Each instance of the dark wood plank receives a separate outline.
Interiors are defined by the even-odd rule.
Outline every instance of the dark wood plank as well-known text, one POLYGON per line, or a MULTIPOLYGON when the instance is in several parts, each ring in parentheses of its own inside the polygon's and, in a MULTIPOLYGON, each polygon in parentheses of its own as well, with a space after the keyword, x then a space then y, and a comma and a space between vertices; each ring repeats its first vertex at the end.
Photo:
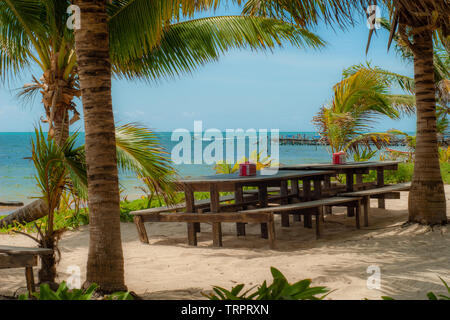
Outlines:
MULTIPOLYGON (((280 203, 283 205, 288 204, 288 185, 287 181, 281 181, 280 190, 280 194, 281 198, 280 203)), ((282 222, 281 220, 282 227, 288 227, 290 226, 289 217, 289 213, 287 212, 285 212, 281 214, 282 222)))
MULTIPOLYGON (((349 170, 346 174, 346 191, 349 192, 353 192, 354 190, 354 172, 353 170, 349 170)), ((354 210, 354 208, 350 207, 348 207, 347 210, 347 216, 349 217, 353 217, 355 213, 354 210)))
MULTIPOLYGON (((258 194, 259 204, 261 208, 267 207, 268 203, 268 197, 267 186, 265 185, 260 185, 258 188, 258 194)), ((268 232, 267 223, 261 223, 261 237, 265 239, 269 238, 268 237, 268 232)))
MULTIPOLYGON (((238 206, 244 202, 244 196, 243 189, 241 185, 236 185, 235 188, 235 195, 234 193, 235 200, 235 204, 238 206)), ((246 236, 245 223, 238 223, 237 222, 236 227, 237 236, 246 236)))
MULTIPOLYGON (((195 199, 194 192, 191 186, 187 184, 183 185, 185 196, 186 212, 194 212, 195 210, 195 199)), ((196 246, 197 244, 197 240, 196 231, 199 227, 194 224, 188 222, 187 226, 188 240, 188 244, 192 246, 196 246)))
POLYGON ((149 242, 148 236, 146 230, 142 216, 134 216, 133 219, 136 226, 139 238, 142 243, 144 243, 148 244, 149 242))
POLYGON ((0 269, 11 268, 12 268, 32 267, 37 265, 37 256, 35 255, 28 255, 30 254, 20 255, 17 254, 13 255, 9 255, 4 253, 0 253, 0 269))
MULTIPOLYGON (((211 184, 210 187, 210 199, 211 203, 210 210, 212 214, 219 213, 220 211, 220 199, 219 201, 220 196, 217 184, 211 184)), ((213 222, 212 226, 213 240, 213 246, 217 247, 221 247, 222 245, 222 233, 221 222, 213 222)))
POLYGON ((350 203, 354 203, 363 198, 359 197, 333 197, 331 198, 327 198, 318 200, 303 202, 277 206, 265 208, 260 208, 248 210, 239 211, 239 213, 248 213, 252 214, 261 213, 279 213, 285 211, 287 212, 292 211, 304 209, 316 208, 320 206, 346 204, 350 203))
POLYGON ((379 194, 388 193, 399 191, 408 191, 410 188, 411 184, 412 183, 408 182, 406 183, 402 183, 393 185, 385 186, 384 187, 371 189, 352 192, 348 192, 339 194, 339 196, 348 196, 353 197, 351 196, 359 197, 370 196, 379 194))
POLYGON ((0 253, 5 253, 11 255, 41 255, 52 254, 53 250, 52 249, 42 248, 22 247, 0 245, 0 253))
POLYGON ((31 266, 27 266, 26 268, 25 266, 25 275, 27 287, 27 289, 30 295, 30 297, 32 293, 36 291, 35 288, 35 283, 34 278, 33 269, 31 266))
MULTIPOLYGON (((384 182, 384 168, 378 168, 377 171, 377 187, 379 188, 384 187, 385 183, 384 182)), ((380 198, 379 200, 378 198, 378 208, 386 209, 385 208, 385 200, 384 198, 380 198)))

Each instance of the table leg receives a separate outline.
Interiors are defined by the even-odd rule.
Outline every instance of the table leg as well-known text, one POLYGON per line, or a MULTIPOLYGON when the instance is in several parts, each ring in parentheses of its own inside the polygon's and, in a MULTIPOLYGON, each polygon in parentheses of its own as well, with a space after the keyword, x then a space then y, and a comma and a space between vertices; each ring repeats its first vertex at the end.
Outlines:
MULTIPOLYGON (((219 197, 220 197, 218 189, 216 184, 212 184, 210 188, 210 205, 211 213, 216 213, 220 212, 220 201, 219 197)), ((217 247, 221 247, 222 245, 222 232, 221 223, 219 222, 213 222, 212 224, 213 240, 213 246, 217 247)))
MULTIPOLYGON (((192 187, 189 185, 184 185, 185 196, 186 208, 186 212, 193 213, 195 212, 195 202, 194 193, 192 187)), ((194 246, 198 245, 197 244, 197 239, 195 223, 187 223, 188 235, 188 244, 194 246)))
MULTIPOLYGON (((242 186, 238 186, 238 184, 235 188, 235 202, 236 204, 240 204, 244 202, 243 191, 242 186)), ((246 234, 245 227, 245 223, 236 223, 237 236, 245 236, 246 234)))
MULTIPOLYGON (((303 179, 303 191, 304 201, 310 201, 311 199, 311 180, 309 179, 303 179)), ((304 216, 304 227, 311 228, 312 228, 312 216, 311 214, 307 214, 305 215, 304 216)), ((308 210, 310 209, 305 209, 308 210)))
MULTIPOLYGON (((354 190, 354 172, 351 171, 346 173, 346 186, 347 192, 353 192, 354 190)), ((348 217, 352 217, 356 214, 355 213, 354 207, 347 207, 347 215, 348 217)))
MULTIPOLYGON (((267 186, 265 185, 262 185, 258 186, 258 197, 259 203, 261 207, 267 207, 268 201, 268 197, 267 186)), ((268 228, 267 223, 261 223, 261 237, 265 239, 268 239, 268 228)))
MULTIPOLYGON (((291 181, 291 186, 292 194, 296 195, 296 198, 299 198, 300 196, 299 184, 299 180, 298 179, 294 179, 292 180, 291 181)), ((293 217, 294 221, 301 221, 301 215, 294 215, 293 217)))
MULTIPOLYGON (((385 185, 384 180, 384 168, 380 167, 382 168, 377 168, 377 187, 379 188, 384 186, 385 185)), ((379 198, 378 201, 378 208, 386 209, 385 208, 385 199, 383 198, 379 198)), ((384 195, 379 195, 382 196, 384 195)))
POLYGON ((25 273, 27 288, 30 297, 33 292, 35 292, 35 284, 34 279, 33 268, 29 266, 28 266, 26 267, 25 268, 25 273))
MULTIPOLYGON (((328 175, 327 174, 324 178, 324 191, 329 192, 329 191, 331 188, 331 177, 328 175)), ((332 207, 330 206, 325 206, 324 209, 324 214, 332 214, 332 207)))
MULTIPOLYGON (((280 202, 282 206, 283 205, 288 204, 288 185, 287 180, 283 180, 280 184, 280 196, 282 197, 280 202)), ((290 223, 289 222, 289 213, 287 212, 283 212, 281 215, 282 223, 282 227, 289 227, 290 223)))

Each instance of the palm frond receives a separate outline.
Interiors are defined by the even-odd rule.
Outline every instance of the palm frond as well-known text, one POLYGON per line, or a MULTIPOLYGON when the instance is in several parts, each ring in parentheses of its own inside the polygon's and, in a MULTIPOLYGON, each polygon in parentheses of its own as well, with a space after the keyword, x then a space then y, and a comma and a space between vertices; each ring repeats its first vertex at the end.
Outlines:
POLYGON ((152 1, 144 0, 113 0, 108 7, 110 39, 110 44, 111 50, 115 55, 118 60, 138 59, 158 45, 161 39, 165 25, 184 16, 191 17, 196 11, 203 11, 212 8, 216 8, 220 1, 218 0, 199 0, 195 1, 185 0, 156 0, 152 1))
POLYGON ((139 78, 149 80, 158 80, 162 78, 172 78, 182 74, 191 73, 198 67, 217 60, 226 51, 233 49, 241 49, 248 48, 254 50, 270 49, 288 43, 300 48, 310 48, 317 49, 323 47, 325 43, 320 37, 309 31, 274 19, 256 17, 236 16, 221 16, 193 20, 172 24, 167 26, 161 38, 159 45, 149 52, 142 54, 139 59, 126 59, 111 49, 111 54, 114 72, 120 77, 131 78, 139 78))
POLYGON ((136 124, 127 124, 116 128, 116 142, 118 165, 122 171, 136 173, 139 178, 152 189, 166 197, 166 202, 173 202, 175 198, 176 185, 175 180, 176 171, 173 167, 168 154, 160 144, 156 135, 150 130, 136 124))

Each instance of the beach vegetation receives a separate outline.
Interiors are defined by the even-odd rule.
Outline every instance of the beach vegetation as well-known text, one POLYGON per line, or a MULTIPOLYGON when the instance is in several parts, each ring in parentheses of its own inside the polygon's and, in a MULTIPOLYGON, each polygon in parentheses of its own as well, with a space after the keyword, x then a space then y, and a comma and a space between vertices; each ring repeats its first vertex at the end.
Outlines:
POLYGON ((331 292, 325 287, 311 287, 311 279, 305 279, 292 284, 290 284, 286 278, 278 269, 271 267, 271 272, 273 279, 273 281, 269 286, 265 280, 261 285, 252 287, 244 292, 243 290, 246 285, 242 284, 235 285, 230 291, 221 287, 215 286, 213 288, 213 293, 208 294, 202 293, 202 295, 211 300, 322 300, 331 292))
MULTIPOLYGON (((88 288, 84 289, 69 288, 64 280, 55 291, 51 289, 48 284, 41 284, 39 290, 35 292, 34 291, 30 297, 30 293, 23 294, 19 296, 19 300, 92 300, 99 285, 91 284, 88 288)), ((116 292, 111 294, 103 296, 103 300, 134 300, 133 296, 128 292, 116 292)))

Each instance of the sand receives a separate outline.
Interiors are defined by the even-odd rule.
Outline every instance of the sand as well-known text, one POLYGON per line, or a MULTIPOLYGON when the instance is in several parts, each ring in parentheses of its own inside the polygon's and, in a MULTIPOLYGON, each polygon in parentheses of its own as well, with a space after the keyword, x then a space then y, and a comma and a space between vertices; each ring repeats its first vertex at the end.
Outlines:
MULTIPOLYGON (((313 229, 306 229, 297 221, 289 228, 281 228, 277 217, 277 250, 270 250, 267 241, 259 237, 259 225, 248 225, 246 237, 236 238, 234 224, 224 224, 223 248, 212 248, 211 226, 203 224, 198 247, 189 247, 186 243, 186 225, 182 223, 146 223, 151 245, 140 244, 134 225, 130 223, 122 223, 122 234, 127 287, 149 299, 202 299, 201 291, 208 292, 214 284, 228 288, 239 283, 246 283, 248 287, 271 279, 269 267, 274 266, 283 272, 291 283, 306 278, 312 279, 314 285, 325 286, 334 290, 326 299, 379 299, 383 294, 399 299, 424 299, 427 291, 444 292, 438 276, 450 281, 450 235, 448 226, 433 228, 416 225, 402 226, 407 219, 407 193, 402 193, 400 200, 386 200, 386 210, 377 209, 377 200, 371 200, 370 227, 355 230, 354 219, 346 217, 344 208, 333 208, 333 216, 327 216, 322 239, 315 241, 313 229), (367 285, 369 265, 379 267, 381 272, 381 288, 369 289, 367 285)), ((58 267, 59 281, 67 279, 69 266, 79 266, 84 277, 88 248, 88 226, 65 233, 60 243, 62 259, 58 267)), ((0 270, 0 295, 12 295, 17 289, 25 287, 23 269, 0 270)), ((33 241, 25 236, 0 234, 0 245, 34 246, 33 241)), ((446 185, 447 214, 450 218, 450 186, 446 185)))

